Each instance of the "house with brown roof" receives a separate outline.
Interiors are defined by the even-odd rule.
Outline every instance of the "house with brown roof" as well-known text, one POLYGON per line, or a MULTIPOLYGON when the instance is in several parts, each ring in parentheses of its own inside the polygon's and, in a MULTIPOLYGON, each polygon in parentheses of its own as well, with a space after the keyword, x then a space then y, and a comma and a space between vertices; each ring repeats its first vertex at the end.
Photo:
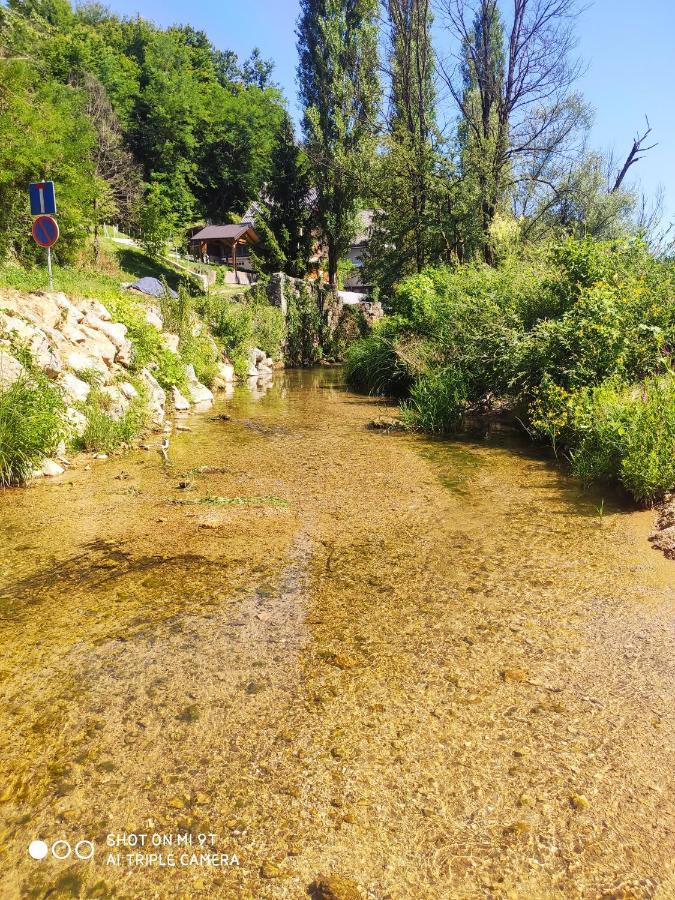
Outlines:
POLYGON ((250 273, 252 269, 250 258, 250 248, 260 242, 260 238, 250 222, 242 222, 237 224, 223 225, 207 225, 190 237, 190 244, 193 255, 204 261, 231 265, 236 281, 238 272, 250 273))

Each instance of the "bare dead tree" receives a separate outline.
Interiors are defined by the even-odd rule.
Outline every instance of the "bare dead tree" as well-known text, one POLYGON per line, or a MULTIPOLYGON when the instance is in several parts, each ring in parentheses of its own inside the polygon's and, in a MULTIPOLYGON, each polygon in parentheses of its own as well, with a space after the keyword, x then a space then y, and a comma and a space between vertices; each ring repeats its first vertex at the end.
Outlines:
POLYGON ((650 150, 656 148, 657 142, 648 146, 644 146, 644 143, 652 131, 648 118, 645 115, 646 124, 647 128, 642 135, 637 135, 622 167, 617 175, 610 193, 613 193, 619 190, 630 168, 645 157, 643 156, 650 150))
POLYGON ((94 201, 94 254, 99 255, 99 223, 109 217, 114 217, 124 222, 130 219, 142 193, 142 182, 141 171, 132 154, 125 146, 121 127, 103 84, 94 76, 88 73, 73 84, 83 90, 86 98, 85 103, 86 112, 95 130, 96 139, 92 155, 96 176, 102 183, 102 190, 94 201))
POLYGON ((587 110, 572 88, 582 70, 581 61, 572 57, 576 42, 574 28, 580 9, 577 0, 512 0, 508 29, 503 24, 497 0, 437 0, 455 45, 454 49, 440 65, 440 72, 459 111, 464 128, 476 143, 482 166, 483 228, 487 232, 500 203, 510 188, 536 168, 547 173, 551 165, 541 164, 554 158, 574 155, 576 134, 587 121, 587 110))

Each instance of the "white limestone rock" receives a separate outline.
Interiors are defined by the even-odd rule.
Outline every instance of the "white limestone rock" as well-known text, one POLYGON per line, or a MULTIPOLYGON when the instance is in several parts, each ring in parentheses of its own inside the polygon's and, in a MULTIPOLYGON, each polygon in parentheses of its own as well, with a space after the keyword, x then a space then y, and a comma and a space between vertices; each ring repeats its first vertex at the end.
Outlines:
POLYGON ((117 351, 115 344, 107 337, 97 330, 89 326, 83 324, 81 327, 87 337, 84 347, 91 353, 101 358, 107 366, 111 366, 114 362, 117 351))
POLYGON ((218 365, 218 373, 214 381, 214 387, 221 389, 233 383, 235 374, 234 371, 234 367, 231 363, 225 362, 220 362, 218 365))
POLYGON ((112 315, 104 305, 95 299, 85 299, 79 302, 78 306, 86 316, 90 314, 103 321, 112 322, 112 315))
POLYGON ((71 402, 85 402, 91 389, 90 385, 86 382, 78 378, 70 372, 63 372, 57 381, 67 399, 71 402))
POLYGON ((188 392, 193 403, 209 403, 213 401, 214 396, 210 389, 201 383, 197 378, 193 365, 190 364, 186 366, 186 373, 188 384, 188 392))
POLYGON ((170 352, 177 354, 180 340, 179 335, 167 332, 162 332, 162 336, 164 340, 165 345, 170 352))
POLYGON ((139 396, 137 391, 133 384, 129 382, 122 382, 119 386, 121 391, 125 397, 129 400, 135 399, 139 396))
POLYGON ((163 319, 160 308, 158 306, 148 305, 145 310, 145 318, 146 322, 154 327, 159 331, 163 331, 163 319))
POLYGON ((24 375, 24 369, 23 365, 4 349, 0 346, 0 388, 7 389, 24 375))
POLYGON ((140 372, 140 377, 147 391, 147 404, 154 424, 160 425, 164 422, 166 395, 163 389, 149 370, 145 368, 140 372))
POLYGON ((178 388, 174 386, 171 389, 172 400, 174 407, 177 411, 182 411, 190 409, 190 403, 183 395, 178 388))
POLYGON ((107 377, 109 373, 106 365, 100 356, 96 356, 79 350, 74 350, 66 354, 64 361, 67 367, 76 372, 81 372, 92 369, 107 377))
POLYGON ((114 385, 107 385, 100 388, 105 414, 116 421, 122 419, 129 407, 129 401, 118 386, 114 385))
POLYGON ((53 460, 49 459, 44 459, 41 465, 42 474, 47 477, 51 477, 61 475, 65 471, 63 467, 53 460))
POLYGON ((67 407, 65 415, 66 421, 71 432, 80 437, 84 434, 88 423, 85 415, 73 407, 67 407))

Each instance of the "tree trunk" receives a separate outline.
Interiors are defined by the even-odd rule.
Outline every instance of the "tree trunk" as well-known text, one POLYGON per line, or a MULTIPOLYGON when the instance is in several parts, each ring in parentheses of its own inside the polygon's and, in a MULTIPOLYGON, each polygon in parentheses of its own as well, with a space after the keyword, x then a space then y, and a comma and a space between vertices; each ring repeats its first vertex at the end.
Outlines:
POLYGON ((338 260, 333 240, 328 237, 328 277, 329 285, 336 290, 338 286, 337 280, 338 268, 338 260))

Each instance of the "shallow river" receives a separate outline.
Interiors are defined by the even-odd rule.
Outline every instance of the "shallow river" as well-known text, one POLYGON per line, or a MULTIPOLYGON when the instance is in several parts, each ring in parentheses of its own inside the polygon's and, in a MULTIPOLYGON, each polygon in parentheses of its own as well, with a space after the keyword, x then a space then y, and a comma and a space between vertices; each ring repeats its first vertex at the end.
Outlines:
POLYGON ((584 490, 530 448, 497 434, 447 443, 368 430, 368 421, 388 408, 344 391, 338 369, 283 375, 263 397, 243 387, 208 413, 189 415, 171 437, 170 466, 164 467, 155 447, 105 461, 82 458, 63 478, 0 494, 0 897, 233 898, 302 898, 320 875, 343 877, 324 898, 624 898, 675 898, 675 636, 675 566, 649 547, 650 514, 630 512, 609 496, 584 490), (193 502, 210 496, 240 500, 226 504, 193 502), (227 410, 229 422, 209 418, 227 410))

